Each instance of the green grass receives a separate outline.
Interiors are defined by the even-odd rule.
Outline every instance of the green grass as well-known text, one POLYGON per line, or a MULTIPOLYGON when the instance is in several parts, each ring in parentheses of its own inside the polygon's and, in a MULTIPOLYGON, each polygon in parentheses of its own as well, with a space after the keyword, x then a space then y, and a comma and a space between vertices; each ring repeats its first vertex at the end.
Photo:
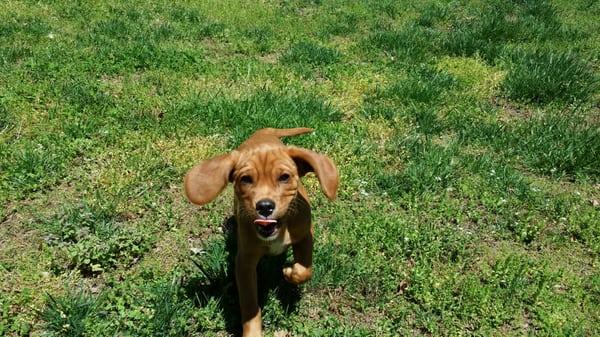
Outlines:
POLYGON ((600 144, 598 4, 591 1, 373 1, 295 1, 253 3, 226 1, 152 3, 108 1, 95 2, 43 1, 4 1, 0 8, 0 336, 227 336, 239 334, 240 320, 233 272, 234 236, 229 230, 232 205, 231 187, 210 204, 196 209, 182 195, 182 177, 197 161, 231 150, 261 127, 313 127, 317 132, 285 141, 329 155, 337 164, 342 178, 337 200, 332 204, 320 192, 315 178, 305 178, 315 214, 315 276, 308 284, 293 288, 282 279, 281 265, 291 260, 291 253, 263 260, 259 266, 259 294, 267 336, 530 335, 567 336, 600 334, 600 215, 600 144))
POLYGON ((335 50, 317 45, 309 42, 301 42, 293 45, 284 53, 281 59, 282 63, 303 63, 313 65, 327 65, 335 62, 340 58, 339 53, 335 50))
POLYGON ((517 101, 522 101, 540 103, 548 103, 554 101, 564 101, 568 103, 587 98, 598 89, 598 80, 595 74, 584 61, 576 55, 569 52, 557 52, 537 50, 516 52, 511 58, 512 62, 508 67, 508 71, 503 86, 504 91, 508 97, 517 101))

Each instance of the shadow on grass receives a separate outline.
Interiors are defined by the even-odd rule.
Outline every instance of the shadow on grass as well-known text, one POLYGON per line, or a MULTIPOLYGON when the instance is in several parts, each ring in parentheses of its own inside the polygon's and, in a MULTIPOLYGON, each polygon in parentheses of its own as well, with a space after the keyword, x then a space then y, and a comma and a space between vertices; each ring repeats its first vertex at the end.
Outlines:
MULTIPOLYGON (((225 328, 228 333, 235 335, 241 335, 241 323, 237 289, 235 280, 234 263, 237 249, 236 244, 237 237, 235 220, 233 216, 225 220, 223 225, 225 242, 216 244, 216 248, 207 247, 206 257, 196 260, 192 260, 198 269, 198 273, 192 276, 183 285, 188 297, 194 299, 194 304, 199 307, 204 307, 212 300, 218 304, 218 310, 222 312, 225 323, 225 328)), ((277 298, 281 304, 283 312, 287 314, 294 312, 301 297, 300 288, 285 281, 282 274, 282 269, 286 261, 287 253, 276 256, 262 258, 257 268, 259 306, 263 308, 267 303, 271 294, 277 298)))

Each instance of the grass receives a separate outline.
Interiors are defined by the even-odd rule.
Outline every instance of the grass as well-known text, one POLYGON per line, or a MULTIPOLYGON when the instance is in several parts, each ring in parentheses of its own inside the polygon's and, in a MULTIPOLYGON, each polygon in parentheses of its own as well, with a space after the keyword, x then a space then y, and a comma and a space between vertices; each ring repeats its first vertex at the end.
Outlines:
POLYGON ((334 204, 321 195, 315 178, 304 179, 313 203, 316 239, 314 280, 298 288, 283 281, 280 266, 291 259, 291 253, 261 261, 259 291, 267 336, 528 335, 596 335, 600 333, 600 223, 599 208, 600 157, 598 4, 588 1, 422 1, 298 1, 247 3, 235 1, 148 3, 108 1, 97 2, 40 1, 34 2, 4 1, 0 11, 0 336, 226 336, 239 334, 239 313, 233 273, 235 235, 231 229, 232 188, 203 208, 192 207, 182 195, 182 176, 197 161, 231 150, 259 127, 315 127, 315 133, 285 140, 329 155, 337 164, 343 181, 334 204))
POLYGON ((327 65, 336 62, 339 58, 339 53, 335 50, 317 45, 309 42, 300 42, 291 46, 283 55, 281 59, 282 63, 304 63, 314 65, 327 65))
POLYGON ((584 99, 597 90, 598 80, 595 74, 578 56, 568 52, 558 52, 535 50, 531 51, 516 52, 503 84, 504 91, 508 97, 517 101, 523 101, 539 103, 547 103, 557 100, 570 102, 584 99))

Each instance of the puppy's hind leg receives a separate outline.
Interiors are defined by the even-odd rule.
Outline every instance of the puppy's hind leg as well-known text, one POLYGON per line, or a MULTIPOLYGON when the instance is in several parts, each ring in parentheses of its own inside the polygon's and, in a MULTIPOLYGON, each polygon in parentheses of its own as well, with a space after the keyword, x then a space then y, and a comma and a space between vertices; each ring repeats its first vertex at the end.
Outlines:
POLYGON ((294 258, 294 262, 292 266, 285 267, 283 270, 283 275, 287 282, 297 285, 301 284, 311 279, 312 275, 312 263, 313 241, 312 230, 304 239, 292 245, 294 258))

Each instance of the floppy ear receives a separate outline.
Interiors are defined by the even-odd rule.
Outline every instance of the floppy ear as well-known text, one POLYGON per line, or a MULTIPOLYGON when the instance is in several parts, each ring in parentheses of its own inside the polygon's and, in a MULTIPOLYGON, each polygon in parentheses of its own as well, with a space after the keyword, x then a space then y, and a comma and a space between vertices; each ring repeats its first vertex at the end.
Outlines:
POLYGON ((191 202, 199 205, 203 205, 213 200, 226 186, 230 180, 230 176, 237 160, 237 153, 233 152, 232 153, 219 156, 200 163, 192 168, 186 175, 184 179, 184 187, 186 196, 191 202))
POLYGON ((339 181, 339 175, 336 167, 328 157, 306 149, 294 147, 288 147, 288 153, 297 165, 299 176, 303 176, 309 172, 314 172, 317 176, 324 194, 331 200, 335 200, 339 181))

